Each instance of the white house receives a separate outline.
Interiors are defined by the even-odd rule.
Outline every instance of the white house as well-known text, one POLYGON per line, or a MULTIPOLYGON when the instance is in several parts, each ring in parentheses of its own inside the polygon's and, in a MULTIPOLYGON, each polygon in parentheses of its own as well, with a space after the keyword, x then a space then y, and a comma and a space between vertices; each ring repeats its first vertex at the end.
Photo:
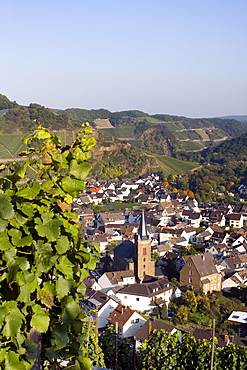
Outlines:
POLYGON ((140 312, 152 312, 154 307, 165 302, 169 304, 173 292, 173 288, 170 283, 166 278, 158 279, 153 278, 154 281, 149 282, 145 282, 145 278, 141 284, 134 284, 124 288, 117 292, 116 296, 119 298, 122 304, 140 312))
POLYGON ((118 305, 111 313, 108 318, 108 323, 111 324, 116 325, 117 322, 118 324, 118 331, 121 336, 126 337, 133 337, 146 321, 147 320, 140 315, 140 314, 133 310, 120 304, 118 304, 118 305))
POLYGON ((232 213, 226 216, 226 225, 235 228, 242 228, 243 226, 243 215, 239 213, 232 213))
MULTIPOLYGON (((116 301, 105 294, 102 292, 98 291, 94 293, 89 297, 89 298, 83 301, 82 306, 83 311, 86 312, 93 310, 97 310, 98 312, 98 325, 99 329, 105 328, 107 326, 108 322, 107 318, 113 310, 117 307, 118 303, 116 301)), ((91 313, 90 315, 94 320, 95 318, 95 313, 91 313)))
POLYGON ((133 272, 134 271, 127 270, 125 271, 117 271, 107 272, 102 275, 98 280, 98 284, 102 287, 102 289, 115 287, 116 286, 122 286, 132 284, 136 283, 135 282, 135 276, 133 272))

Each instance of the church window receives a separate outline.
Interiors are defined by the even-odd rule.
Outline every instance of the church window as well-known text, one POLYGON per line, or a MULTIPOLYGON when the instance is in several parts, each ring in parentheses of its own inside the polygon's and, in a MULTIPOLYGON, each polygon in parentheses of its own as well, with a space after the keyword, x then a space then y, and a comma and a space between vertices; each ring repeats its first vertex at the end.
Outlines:
POLYGON ((146 255, 146 248, 143 248, 143 255, 146 255))

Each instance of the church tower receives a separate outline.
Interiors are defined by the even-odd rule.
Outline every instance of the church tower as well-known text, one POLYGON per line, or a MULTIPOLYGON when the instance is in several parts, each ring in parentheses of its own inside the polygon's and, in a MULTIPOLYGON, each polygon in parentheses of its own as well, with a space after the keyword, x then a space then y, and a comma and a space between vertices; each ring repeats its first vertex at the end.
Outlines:
POLYGON ((145 275, 155 276, 155 261, 151 260, 151 241, 148 234, 145 219, 144 210, 142 210, 141 220, 139 225, 138 232, 135 243, 135 275, 137 283, 142 282, 145 275))

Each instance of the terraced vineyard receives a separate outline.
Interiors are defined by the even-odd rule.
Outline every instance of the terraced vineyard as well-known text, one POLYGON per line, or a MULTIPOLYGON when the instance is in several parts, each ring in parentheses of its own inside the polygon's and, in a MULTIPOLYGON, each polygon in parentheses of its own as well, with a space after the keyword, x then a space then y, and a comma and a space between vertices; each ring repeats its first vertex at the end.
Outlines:
MULTIPOLYGON (((23 139, 27 137, 29 135, 27 134, 1 134, 0 137, 0 160, 11 160, 15 159, 15 160, 19 159, 18 155, 21 151, 27 149, 26 145, 23 145, 23 139)), ((75 139, 76 135, 76 131, 61 131, 57 132, 54 132, 61 140, 65 145, 69 144, 75 139)))
POLYGON ((198 163, 194 162, 187 162, 173 158, 172 157, 156 155, 157 160, 158 158, 159 164, 165 176, 167 176, 170 174, 182 174, 187 172, 198 167, 198 163))
POLYGON ((28 135, 24 134, 4 134, 0 135, 0 159, 12 159, 18 157, 18 153, 26 148, 27 147, 22 144, 22 140, 28 135))

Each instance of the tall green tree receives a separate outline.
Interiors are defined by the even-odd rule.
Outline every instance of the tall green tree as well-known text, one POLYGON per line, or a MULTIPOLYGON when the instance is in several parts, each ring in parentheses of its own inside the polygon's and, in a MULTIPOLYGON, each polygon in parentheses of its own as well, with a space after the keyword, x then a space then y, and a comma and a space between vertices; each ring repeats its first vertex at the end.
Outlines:
POLYGON ((72 211, 70 205, 74 196, 85 187, 84 180, 92 167, 86 162, 91 156, 91 150, 95 144, 95 139, 89 135, 91 131, 86 125, 78 134, 76 140, 69 146, 63 147, 58 137, 41 127, 25 141, 29 148, 21 154, 25 160, 22 164, 12 163, 0 167, 2 175, 0 179, 0 292, 0 363, 1 369, 16 370, 41 369, 60 369, 62 360, 67 361, 67 369, 89 369, 91 365, 83 331, 83 316, 79 303, 85 292, 83 280, 88 274, 88 270, 95 267, 97 248, 83 240, 83 235, 76 212, 72 211), (31 171, 33 176, 28 178, 27 171, 31 171))

